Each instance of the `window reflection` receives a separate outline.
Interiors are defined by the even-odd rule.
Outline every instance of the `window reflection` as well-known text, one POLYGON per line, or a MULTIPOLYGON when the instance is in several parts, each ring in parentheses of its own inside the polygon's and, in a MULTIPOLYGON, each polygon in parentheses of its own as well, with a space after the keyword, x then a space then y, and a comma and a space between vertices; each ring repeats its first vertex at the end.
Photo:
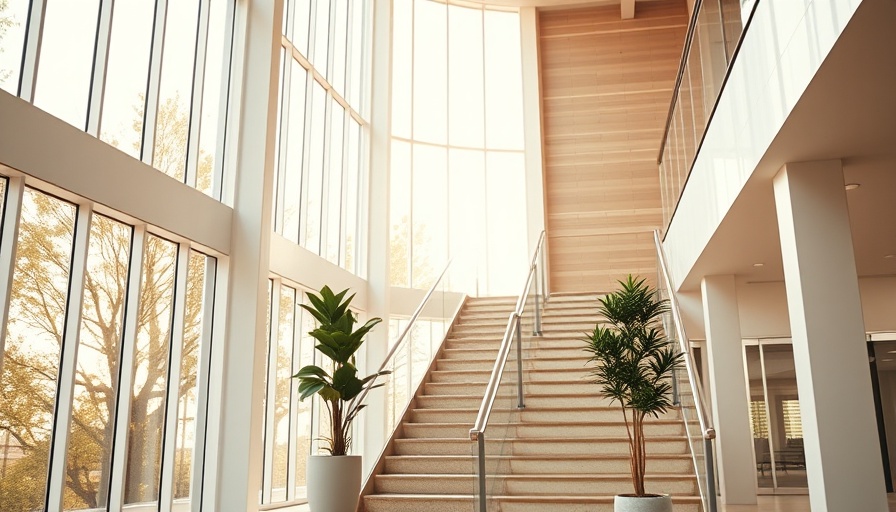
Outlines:
POLYGON ((7 512, 25 512, 44 509, 60 353, 63 337, 76 208, 72 205, 28 187, 24 194, 9 308, 3 365, 0 377, 4 399, 0 401, 0 438, 5 447, 0 463, 0 510, 7 512))
POLYGON ((168 379, 168 367, 171 337, 171 321, 173 310, 177 245, 150 234, 145 245, 134 367, 134 382, 131 390, 130 419, 124 493, 125 504, 157 502, 159 498, 162 449, 168 379))
POLYGON ((202 95, 202 106, 196 188, 208 195, 214 195, 214 176, 216 169, 220 167, 220 153, 223 149, 219 143, 223 130, 221 120, 226 107, 221 103, 228 89, 230 75, 227 63, 229 59, 229 45, 226 40, 227 28, 227 3, 214 0, 210 5, 208 38, 206 47, 204 79, 202 95))
POLYGON ((94 55, 99 7, 99 0, 47 0, 37 76, 34 104, 49 113, 81 129, 86 128, 88 101, 93 59, 94 55))
POLYGON ((154 17, 155 2, 151 0, 137 0, 113 10, 112 28, 100 130, 101 139, 136 158, 140 157, 141 144, 143 132, 143 118, 147 78, 145 70, 148 69, 152 36, 152 24, 145 21, 154 17))
POLYGON ((288 480, 289 432, 290 390, 295 383, 291 378, 294 339, 296 290, 282 285, 280 291, 280 300, 278 310, 278 329, 276 341, 272 346, 276 351, 276 373, 275 396, 273 401, 274 413, 273 435, 274 441, 272 463, 273 467, 272 480, 272 502, 279 502, 287 500, 286 490, 288 480))
POLYGON ((27 22, 28 10, 30 2, 26 0, 7 0, 0 4, 0 88, 14 95, 17 91, 21 68, 22 55, 27 22))

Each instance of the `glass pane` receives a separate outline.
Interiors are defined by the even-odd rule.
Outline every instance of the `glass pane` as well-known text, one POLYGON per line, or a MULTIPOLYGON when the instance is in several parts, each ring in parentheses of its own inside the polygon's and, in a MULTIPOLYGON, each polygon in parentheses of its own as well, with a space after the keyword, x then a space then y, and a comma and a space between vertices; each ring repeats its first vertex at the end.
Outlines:
POLYGON ((314 34, 313 49, 310 61, 315 68, 324 76, 328 76, 328 48, 330 13, 330 6, 331 2, 327 0, 318 0, 315 5, 314 34))
POLYGON ((483 148, 484 144, 484 122, 483 71, 482 10, 453 6, 449 6, 449 69, 448 73, 449 87, 449 142, 453 145, 483 148))
POLYGON ((211 3, 202 98, 202 106, 196 188, 208 195, 213 195, 214 171, 219 166, 216 159, 219 152, 218 145, 219 134, 224 130, 220 125, 223 111, 222 99, 226 93, 229 79, 229 43, 226 39, 227 29, 227 2, 216 1, 211 3))
POLYGON ((363 115, 362 102, 366 102, 367 94, 367 89, 364 77, 364 71, 367 67, 369 61, 365 57, 365 51, 368 47, 368 34, 366 29, 367 4, 366 0, 352 0, 352 9, 349 22, 349 32, 351 41, 348 68, 349 91, 347 100, 352 108, 363 115))
POLYGON ((768 416, 762 379, 762 370, 758 346, 744 346, 745 355, 751 416, 751 425, 753 437, 758 486, 762 488, 773 488, 772 471, 771 448, 769 440, 768 416))
POLYGON ((201 348, 210 341, 203 338, 204 326, 212 322, 212 312, 206 309, 211 307, 212 298, 205 295, 205 287, 209 265, 215 259, 191 250, 189 264, 189 274, 186 293, 185 327, 182 351, 181 374, 177 412, 178 416, 174 468, 175 475, 174 486, 174 499, 185 500, 191 497, 191 483, 194 447, 196 431, 196 419, 198 411, 198 396, 199 360, 201 348))
POLYGON ((25 190, 12 285, 3 367, 0 377, 4 399, 0 401, 0 424, 5 427, 0 442, 8 446, 0 463, 3 471, 0 475, 0 510, 14 512, 40 510, 44 508, 61 342, 64 325, 76 207, 32 189, 25 190))
POLYGON ((340 257, 341 227, 343 168, 343 135, 345 111, 334 99, 331 106, 330 127, 329 160, 327 172, 327 196, 325 201, 327 213, 326 222, 326 249, 325 256, 328 261, 338 265, 340 257))
POLYGON ((413 31, 413 5, 412 0, 393 0, 392 67, 392 134, 397 137, 411 138, 412 65, 413 45, 412 35, 413 31))
POLYGON ((342 262, 343 268, 351 272, 358 273, 355 267, 356 253, 361 248, 357 242, 358 236, 359 222, 358 217, 359 213, 360 193, 360 179, 362 167, 361 154, 361 127, 353 118, 349 118, 348 160, 346 164, 346 198, 343 210, 344 226, 344 258, 342 262))
POLYGON ((293 44, 303 56, 308 56, 308 43, 309 35, 311 0, 294 0, 295 20, 294 18, 291 40, 293 44))
MULTIPOLYGON (((297 401, 293 405, 296 416, 297 431, 295 435, 296 443, 296 453, 295 494, 296 498, 302 498, 307 495, 306 484, 306 471, 307 459, 311 452, 312 400, 307 399, 301 402, 297 401)), ((297 310, 301 317, 301 331, 298 351, 294 356, 294 373, 298 372, 302 367, 313 364, 315 340, 308 333, 316 327, 314 318, 303 310, 297 310)), ((297 382, 293 381, 291 386, 298 386, 297 382)))
POLYGON ((14 95, 17 94, 18 83, 20 74, 29 5, 30 0, 6 0, 0 4, 0 88, 14 95))
POLYGON ((425 0, 417 0, 414 9, 414 40, 413 81, 414 85, 413 98, 413 127, 415 140, 439 143, 447 143, 447 4, 425 0))
POLYGON ((191 104, 199 5, 199 0, 181 0, 168 3, 158 109, 156 116, 156 128, 153 158, 153 166, 168 175, 180 181, 184 181, 191 104))
MULTIPOLYGON (((7 184, 7 180, 4 176, 0 176, 0 226, 2 226, 4 215, 4 207, 6 196, 7 184)), ((2 231, 0 231, 0 243, 2 243, 2 231)))
POLYGON ((159 498, 159 486, 168 376, 171 317, 173 310, 177 245, 150 234, 147 239, 144 256, 134 368, 134 383, 131 392, 130 431, 128 442, 128 458, 125 469, 125 504, 156 502, 159 498))
POLYGON ((76 384, 74 389, 72 429, 67 450, 65 510, 76 510, 104 508, 109 504, 108 495, 114 429, 115 403, 118 393, 119 356, 123 331, 122 320, 126 294, 132 228, 103 216, 95 215, 91 226, 89 250, 87 260, 87 279, 85 287, 76 369, 76 384))
POLYGON ((486 244, 485 201, 485 152, 473 150, 449 149, 448 198, 449 254, 452 258, 451 289, 455 291, 463 291, 469 294, 475 294, 477 281, 486 282, 486 244))
POLYGON ((780 488, 799 487, 807 487, 806 465, 799 409, 799 402, 792 345, 788 344, 762 344, 763 367, 765 372, 766 393, 769 415, 769 426, 776 487, 780 488))
POLYGON ((489 294, 503 294, 514 295, 520 293, 528 266, 526 227, 525 157, 520 153, 510 153, 488 152, 486 159, 487 194, 485 203, 488 226, 487 246, 488 262, 488 278, 487 289, 489 294))
POLYGON ((291 377, 294 339, 294 331, 296 290, 282 285, 278 310, 279 326, 277 336, 276 350, 277 378, 275 402, 273 433, 274 437, 272 484, 272 502, 281 502, 286 500, 286 490, 288 478, 290 390, 293 384, 291 377))
POLYGON ((155 2, 151 0, 136 0, 126 3, 117 3, 113 12, 110 45, 99 138, 136 158, 140 158, 145 101, 155 7, 155 2))
POLYGON ((391 154, 390 203, 390 285, 409 287, 409 264, 410 244, 411 168, 411 147, 409 143, 393 140, 391 154))
POLYGON ((286 171, 283 183, 283 224, 282 233, 284 237, 298 243, 299 232, 301 193, 301 185, 303 161, 305 114, 307 72, 296 60, 291 60, 291 78, 289 96, 288 142, 286 160, 286 171))
POLYGON ((34 104, 49 113, 81 129, 85 129, 98 18, 99 0, 47 0, 45 17, 40 52, 34 104))
MULTIPOLYGON (((264 413, 262 417, 262 424, 261 428, 262 436, 262 446, 267 447, 267 431, 266 424, 268 417, 268 376, 270 368, 271 332, 271 320, 273 293, 273 280, 269 279, 267 285, 267 299, 265 321, 266 319, 265 330, 266 339, 265 342, 265 370, 262 377, 264 393, 262 395, 262 409, 264 413)), ((259 503, 268 503, 264 496, 263 489, 267 482, 265 474, 267 466, 270 462, 267 459, 267 454, 265 454, 264 467, 262 470, 262 478, 260 479, 261 489, 259 489, 259 503)))
POLYGON ((485 29, 485 95, 486 117, 486 146, 491 149, 523 149, 522 81, 519 14, 515 13, 491 11, 486 10, 484 15, 485 29))
POLYGON ((346 59, 347 45, 348 13, 348 0, 340 0, 335 2, 334 7, 334 28, 333 51, 333 65, 329 79, 330 83, 341 96, 345 96, 346 59))
POLYGON ((447 200, 445 192, 447 188, 447 152, 445 148, 416 144, 413 153, 413 169, 412 216, 413 222, 412 245, 412 287, 427 289, 431 286, 441 270, 447 262, 447 200))
POLYGON ((324 137, 326 126, 326 105, 328 95, 318 82, 314 80, 312 89, 310 149, 309 147, 310 157, 309 168, 305 173, 305 189, 302 194, 305 201, 303 208, 305 213, 304 220, 304 233, 302 244, 305 248, 317 254, 321 254, 321 214, 323 190, 324 158, 325 153, 324 142, 324 137))

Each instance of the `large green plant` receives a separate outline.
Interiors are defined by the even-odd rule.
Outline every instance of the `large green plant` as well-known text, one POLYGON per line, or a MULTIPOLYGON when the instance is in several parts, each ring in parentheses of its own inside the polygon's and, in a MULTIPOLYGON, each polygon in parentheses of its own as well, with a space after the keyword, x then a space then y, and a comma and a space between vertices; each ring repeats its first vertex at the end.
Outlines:
POLYGON ((319 322, 319 326, 309 333, 317 342, 315 348, 333 362, 328 367, 332 374, 320 366, 310 365, 303 367, 294 376, 299 382, 300 401, 317 393, 324 402, 330 415, 331 435, 320 437, 326 443, 325 450, 335 456, 346 455, 351 446, 351 426, 358 413, 366 407, 362 402, 364 390, 379 387, 384 384, 375 384, 375 378, 391 372, 381 371, 363 378, 359 378, 354 355, 364 342, 364 336, 376 325, 381 322, 382 318, 373 318, 355 330, 356 318, 349 308, 354 294, 345 299, 348 290, 335 294, 325 285, 318 295, 310 292, 306 294, 310 303, 300 305, 319 322))
POLYGON ((671 407, 671 381, 674 370, 681 361, 682 355, 674 350, 671 342, 665 337, 660 324, 660 316, 668 311, 668 301, 660 299, 657 291, 646 284, 644 279, 637 279, 629 275, 625 281, 619 281, 621 288, 599 300, 599 312, 606 317, 606 322, 598 323, 585 339, 587 352, 591 354, 593 382, 601 386, 602 392, 613 401, 621 404, 627 430, 631 457, 631 474, 636 496, 646 496, 644 485, 646 458, 644 428, 644 421, 647 416, 657 417, 671 407))

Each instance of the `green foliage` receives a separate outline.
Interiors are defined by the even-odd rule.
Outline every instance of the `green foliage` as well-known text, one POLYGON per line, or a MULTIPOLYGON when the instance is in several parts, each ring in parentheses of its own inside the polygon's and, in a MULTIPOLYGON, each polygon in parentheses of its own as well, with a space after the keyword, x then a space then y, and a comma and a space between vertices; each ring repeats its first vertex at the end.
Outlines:
POLYGON ((317 320, 319 326, 309 333, 317 342, 315 349, 332 361, 332 374, 317 365, 309 365, 302 368, 292 377, 299 380, 300 401, 316 394, 325 402, 331 417, 331 435, 322 438, 327 444, 326 450, 332 455, 345 455, 351 445, 351 424, 361 410, 366 406, 362 404, 365 389, 370 390, 384 385, 375 383, 376 378, 391 373, 384 370, 359 379, 354 356, 364 342, 364 338, 374 326, 381 322, 382 318, 373 318, 355 330, 356 318, 349 308, 354 295, 345 298, 348 290, 335 294, 325 285, 318 296, 310 292, 306 294, 310 303, 300 305, 317 320))
POLYGON ((668 301, 660 299, 657 291, 646 284, 644 278, 636 279, 630 275, 625 281, 619 281, 621 288, 599 300, 599 312, 608 319, 603 325, 599 323, 585 339, 586 351, 591 354, 593 382, 601 387, 602 392, 613 401, 622 404, 627 428, 632 459, 632 476, 636 495, 644 496, 644 472, 646 461, 643 421, 647 415, 657 417, 672 407, 670 392, 675 369, 681 362, 683 355, 675 351, 672 344, 665 336, 660 325, 660 317, 668 311, 668 301))

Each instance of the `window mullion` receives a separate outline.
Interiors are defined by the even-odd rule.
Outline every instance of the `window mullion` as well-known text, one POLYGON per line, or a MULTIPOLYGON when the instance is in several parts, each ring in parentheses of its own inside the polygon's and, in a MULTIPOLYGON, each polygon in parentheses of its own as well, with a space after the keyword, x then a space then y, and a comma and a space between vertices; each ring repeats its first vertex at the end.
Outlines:
POLYGON ((89 245, 90 226, 93 212, 91 203, 78 206, 74 237, 74 246, 72 251, 69 284, 69 295, 66 301, 65 319, 60 359, 60 366, 56 402, 55 423, 52 436, 47 503, 47 509, 62 509, 66 477, 66 463, 67 447, 70 436, 75 381, 83 298, 86 276, 89 245))
MULTIPOLYGON (((234 76, 233 70, 234 66, 233 51, 235 32, 236 0, 230 0, 227 5, 224 55, 228 56, 224 63, 228 71, 220 86, 218 113, 219 111, 215 152, 215 166, 212 179, 212 196, 225 203, 224 190, 224 174, 226 151, 226 136, 229 119, 229 110, 233 100, 230 96, 230 84, 234 76)), ((236 133, 236 127, 233 132, 236 133)))
POLYGON ((6 195, 0 215, 2 230, 0 234, 0 283, 0 375, 2 375, 8 319, 15 262, 15 249, 17 244, 25 186, 24 177, 9 177, 6 186, 6 195))
POLYGON ((349 161, 350 134, 349 132, 352 127, 351 116, 347 108, 344 112, 342 142, 343 140, 342 155, 342 166, 340 172, 340 212, 338 236, 337 257, 335 264, 341 268, 344 268, 346 249, 346 233, 348 224, 347 220, 348 200, 348 183, 349 161))
POLYGON ((281 282, 279 278, 272 281, 272 286, 268 338, 267 383, 265 406, 266 404, 264 427, 264 447, 263 494, 262 503, 267 504, 272 502, 275 437, 277 370, 277 354, 278 346, 276 336, 279 331, 279 304, 281 296, 281 282))
POLYGON ((190 495, 192 512, 201 512, 202 508, 204 462, 208 435, 208 413, 211 355, 216 317, 214 313, 217 270, 217 260, 206 255, 202 300, 202 322, 201 337, 199 341, 199 355, 197 373, 197 407, 195 425, 195 432, 191 472, 190 495))
POLYGON ((99 19, 97 27, 97 35, 93 70, 89 95, 86 132, 98 138, 100 132, 103 103, 103 98, 107 73, 108 61, 110 46, 112 19, 115 0, 101 0, 99 19))
POLYGON ((140 300, 142 288, 143 262, 147 237, 146 225, 134 226, 128 271, 127 296, 123 324, 124 332, 119 369, 118 397, 115 415, 115 430, 111 470, 109 512, 121 512, 123 505, 127 460, 128 440, 130 428, 131 393, 134 382, 134 370, 137 336, 139 326, 140 300))
POLYGON ((331 133, 332 129, 332 118, 331 120, 334 99, 328 90, 326 94, 323 124, 324 133, 323 138, 323 162, 321 171, 322 175, 322 179, 320 191, 321 196, 318 206, 320 210, 319 223, 317 227, 319 235, 318 238, 319 246, 315 252, 326 260, 326 251, 328 239, 326 226, 329 225, 327 202, 329 190, 331 168, 330 170, 331 152, 330 145, 332 141, 331 133))
POLYGON ((200 6, 193 73, 193 82, 191 100, 191 107, 189 119, 189 127, 185 183, 189 186, 195 188, 197 183, 197 179, 200 145, 200 135, 204 97, 205 63, 207 58, 209 23, 211 4, 211 0, 201 0, 200 6))
POLYGON ((47 0, 31 0, 27 22, 27 32, 24 49, 19 85, 19 96, 26 101, 33 103, 35 91, 40 50, 45 18, 47 0))
POLYGON ((143 134, 141 149, 141 160, 149 165, 153 165, 154 146, 161 79, 161 75, 167 15, 167 0, 157 0, 156 6, 149 72, 149 78, 144 107, 143 134))
MULTIPOLYGON (((296 500, 296 473, 298 465, 298 457, 296 452, 299 430, 301 426, 298 422, 298 406, 294 407, 298 402, 298 386, 290 380, 289 387, 289 405, 288 448, 286 496, 287 501, 296 500)), ((293 323, 291 331, 293 336, 290 375, 295 375, 301 368, 300 350, 301 330, 301 309, 296 305, 301 299, 301 291, 297 288, 292 306, 293 312, 293 323)))
POLYGON ((313 116, 313 87, 316 82, 310 69, 306 78, 303 144, 299 209, 298 229, 299 231, 297 239, 300 245, 304 247, 305 239, 305 232, 304 225, 307 219, 308 183, 310 176, 309 168, 310 166, 311 152, 310 147, 313 116))
POLYGON ((276 193, 275 206, 275 213, 273 221, 274 231, 286 236, 283 225, 285 212, 285 197, 287 165, 287 158, 289 142, 290 114, 291 88, 292 52, 281 52, 281 71, 283 78, 280 92, 281 98, 280 105, 279 148, 279 154, 275 156, 277 162, 275 177, 277 184, 274 189, 276 193))
POLYGON ((176 265, 174 300, 170 342, 165 419, 163 435, 161 478, 159 500, 160 512, 171 512, 173 504, 174 463, 176 456, 181 380, 185 324, 187 288, 189 277, 190 243, 179 243, 176 265))

